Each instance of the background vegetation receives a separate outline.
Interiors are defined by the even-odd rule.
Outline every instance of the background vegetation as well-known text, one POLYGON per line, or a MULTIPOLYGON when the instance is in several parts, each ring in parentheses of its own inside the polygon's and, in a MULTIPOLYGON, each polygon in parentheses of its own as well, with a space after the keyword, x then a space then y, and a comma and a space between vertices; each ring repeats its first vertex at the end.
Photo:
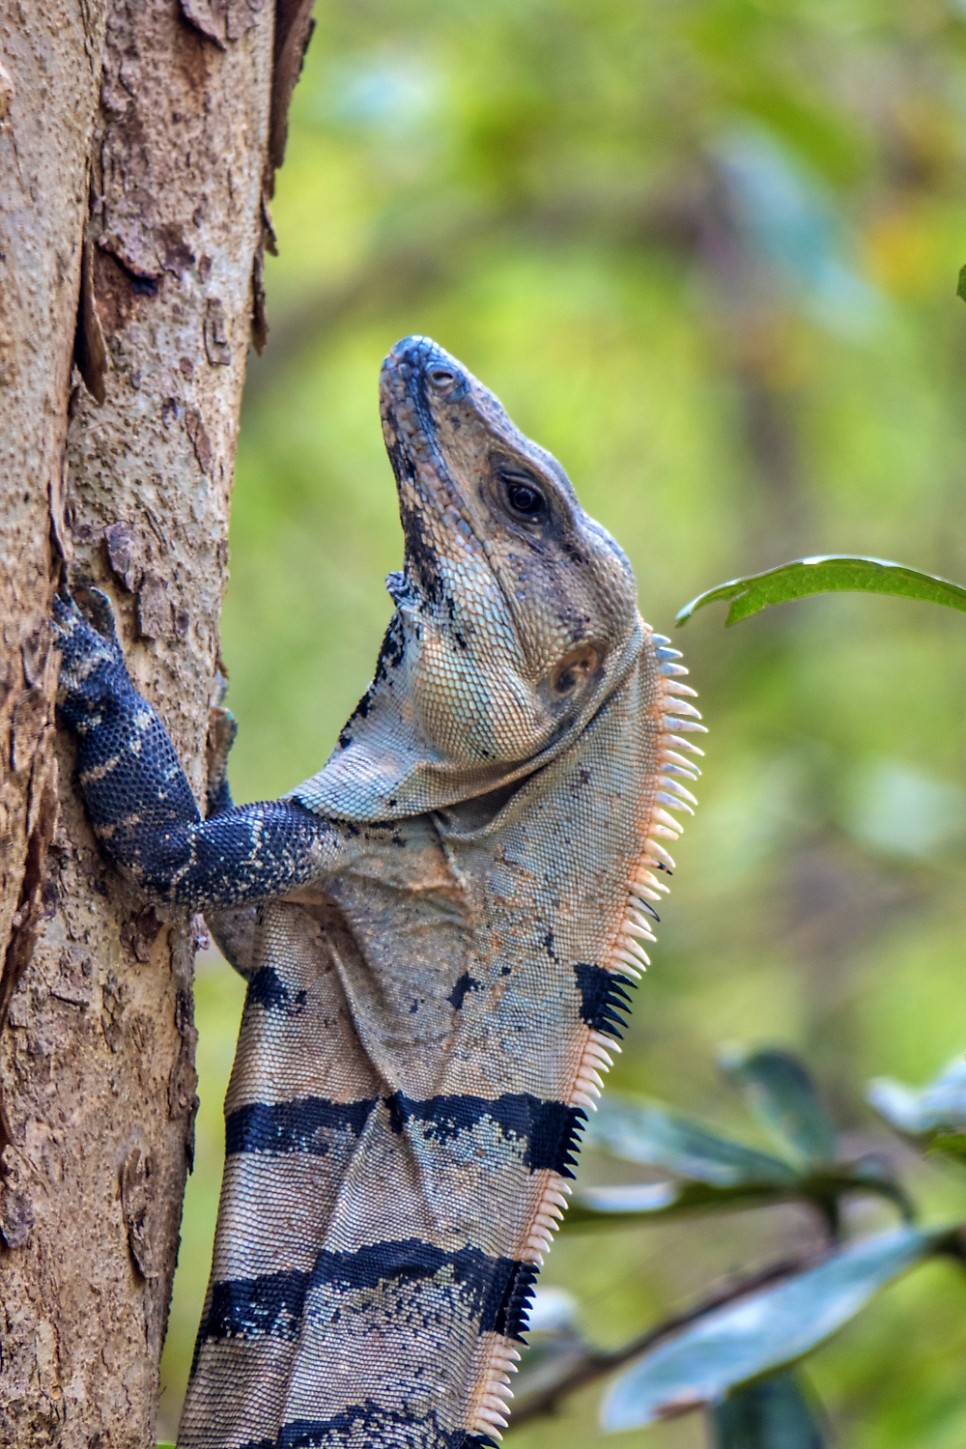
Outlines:
MULTIPOLYGON (((241 734, 232 760, 236 799, 271 797, 317 769, 367 681, 390 604, 380 585, 401 554, 392 483, 379 436, 375 376, 388 345, 411 330, 433 334, 499 393, 520 425, 562 458, 584 501, 632 555, 646 617, 667 633, 681 604, 718 580, 812 552, 872 553, 963 577, 966 314, 954 294, 966 230, 966 5, 948 0, 597 0, 321 1, 274 211, 282 256, 268 268, 270 346, 251 371, 239 459, 224 647, 241 734)), ((738 1095, 721 1085, 719 1043, 785 1043, 809 1061, 850 1155, 876 1149, 894 1158, 930 1222, 962 1217, 966 1177, 943 1159, 908 1155, 865 1104, 868 1077, 926 1081, 966 1044, 961 984, 966 915, 966 744, 962 618, 904 600, 841 594, 772 611, 725 635, 720 611, 701 613, 680 636, 711 732, 699 812, 676 852, 679 874, 611 1088, 660 1098, 754 1144, 738 1095)), ((964 1294, 953 1269, 938 1263, 901 1282, 810 1361, 809 1374, 848 1449, 960 1449, 966 1441, 964 1294)), ((703 1295, 736 1268, 753 1269, 820 1235, 821 1223, 800 1206, 773 1206, 711 1218, 561 1234, 543 1279, 577 1297, 582 1326, 598 1343, 617 1344, 703 1295)), ((220 1172, 221 1106, 241 1003, 241 983, 214 956, 198 963, 202 1109, 166 1358, 166 1432, 173 1431, 207 1273, 220 1172)), ((520 1449, 575 1449, 596 1441, 597 1390, 585 1391, 557 1419, 532 1421, 511 1436, 520 1449)), ((706 1443, 706 1425, 694 1414, 613 1442, 690 1449, 706 1443)), ((587 1150, 582 1181, 621 1180, 620 1165, 587 1150)), ((845 1210, 859 1228, 889 1221, 889 1208, 861 1199, 845 1210)))

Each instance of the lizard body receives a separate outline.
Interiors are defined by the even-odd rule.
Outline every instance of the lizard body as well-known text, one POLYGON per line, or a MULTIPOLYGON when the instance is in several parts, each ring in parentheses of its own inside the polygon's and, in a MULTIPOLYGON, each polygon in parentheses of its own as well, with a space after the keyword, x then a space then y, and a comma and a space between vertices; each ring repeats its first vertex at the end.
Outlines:
POLYGON ((388 355, 380 381, 384 433, 399 492, 406 568, 388 582, 396 605, 373 680, 324 769, 281 801, 235 808, 217 759, 203 822, 158 719, 132 688, 105 614, 97 631, 66 601, 57 606, 64 656, 61 710, 79 734, 78 769, 88 811, 105 849, 143 887, 173 902, 203 908, 250 982, 226 1109, 226 1164, 212 1274, 178 1443, 185 1449, 479 1449, 498 1435, 534 1280, 564 1206, 582 1126, 614 1047, 671 861, 662 842, 680 829, 668 808, 690 807, 687 733, 698 727, 676 651, 639 619, 631 566, 607 534, 584 514, 559 464, 516 430, 496 400, 456 361, 427 339, 407 338, 388 355))

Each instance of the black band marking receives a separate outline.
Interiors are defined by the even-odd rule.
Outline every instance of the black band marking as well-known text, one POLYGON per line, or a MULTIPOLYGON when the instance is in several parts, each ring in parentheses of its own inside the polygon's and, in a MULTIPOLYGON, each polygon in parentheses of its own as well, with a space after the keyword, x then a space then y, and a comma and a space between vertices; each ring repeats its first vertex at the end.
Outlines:
POLYGON ((496 1441, 487 1436, 468 1436, 465 1430, 446 1430, 440 1425, 435 1412, 418 1419, 388 1409, 367 1398, 323 1420, 295 1420, 283 1426, 277 1436, 248 1442, 239 1449, 327 1449, 359 1442, 375 1445, 414 1443, 413 1431, 418 1428, 426 1433, 425 1442, 441 1449, 496 1449, 496 1441))
POLYGON ((259 1103, 247 1104, 230 1113, 226 1120, 226 1154, 251 1153, 305 1153, 325 1157, 331 1150, 331 1137, 349 1132, 359 1138, 378 1099, 362 1099, 341 1103, 318 1097, 305 1097, 275 1104, 259 1103))
POLYGON ((519 1339, 526 1327, 538 1266, 504 1257, 493 1257, 473 1247, 447 1251, 418 1238, 375 1243, 347 1253, 321 1250, 311 1272, 291 1270, 247 1279, 226 1280, 212 1284, 210 1301, 199 1330, 199 1345, 205 1340, 271 1336, 293 1341, 298 1337, 309 1290, 325 1285, 345 1294, 370 1289, 389 1279, 412 1284, 421 1280, 441 1280, 437 1286, 451 1290, 464 1315, 468 1307, 481 1334, 490 1331, 519 1339))
POLYGON ((551 1170, 571 1177, 575 1151, 587 1117, 583 1109, 525 1094, 507 1094, 491 1099, 468 1094, 441 1095, 425 1099, 411 1099, 400 1092, 385 1099, 389 1110, 392 1129, 400 1133, 408 1121, 426 1123, 426 1136, 442 1143, 450 1141, 488 1119, 498 1125, 503 1135, 526 1142, 524 1161, 531 1171, 551 1170))
POLYGON ((341 1103, 320 1097, 307 1097, 274 1104, 250 1103, 230 1113, 226 1122, 226 1150, 228 1155, 253 1152, 329 1154, 332 1135, 348 1132, 359 1138, 380 1099, 388 1110, 390 1130, 401 1134, 409 1122, 419 1123, 428 1139, 444 1145, 487 1122, 495 1124, 504 1137, 524 1144, 523 1162, 531 1172, 549 1170, 571 1178, 581 1135, 586 1123, 585 1110, 529 1094, 505 1094, 493 1099, 467 1094, 451 1094, 416 1100, 399 1092, 382 1099, 370 1098, 341 1103))
POLYGON ((599 965, 579 962, 573 966, 581 999, 581 1019, 595 1031, 620 1039, 627 1024, 626 1012, 629 1008, 630 997, 629 991, 635 984, 631 977, 613 972, 599 965))

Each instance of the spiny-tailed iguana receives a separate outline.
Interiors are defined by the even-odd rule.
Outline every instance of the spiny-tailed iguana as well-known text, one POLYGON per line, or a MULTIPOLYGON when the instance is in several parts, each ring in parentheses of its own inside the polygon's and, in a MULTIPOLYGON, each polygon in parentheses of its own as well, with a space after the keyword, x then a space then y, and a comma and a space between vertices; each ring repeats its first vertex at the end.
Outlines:
POLYGON ((507 1388, 538 1267, 563 1210, 581 1130, 611 1056, 671 861, 663 842, 680 830, 669 809, 690 807, 687 733, 700 728, 677 652, 640 620, 631 565, 609 535, 583 512, 559 463, 517 431, 495 398, 453 358, 427 338, 402 340, 383 364, 380 406, 405 537, 405 568, 387 581, 395 606, 372 681, 323 770, 278 801, 234 808, 223 775, 230 724, 220 716, 207 819, 202 820, 163 725, 130 683, 105 598, 93 599, 96 630, 66 596, 56 606, 63 660, 60 711, 77 736, 79 783, 98 839, 117 866, 156 897, 205 912, 249 982, 240 1040, 226 1105, 227 1158, 211 1280, 178 1443, 192 1449, 480 1449, 505 1423, 507 1388))

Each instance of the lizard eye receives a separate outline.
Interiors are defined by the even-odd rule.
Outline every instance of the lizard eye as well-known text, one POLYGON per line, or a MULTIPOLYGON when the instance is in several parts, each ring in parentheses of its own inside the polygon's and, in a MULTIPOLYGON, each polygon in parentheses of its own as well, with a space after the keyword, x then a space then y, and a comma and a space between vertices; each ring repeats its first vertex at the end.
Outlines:
POLYGON ((547 506, 543 493, 527 475, 508 473, 501 474, 504 485, 507 502, 512 513, 518 517, 531 522, 546 516, 547 506))

